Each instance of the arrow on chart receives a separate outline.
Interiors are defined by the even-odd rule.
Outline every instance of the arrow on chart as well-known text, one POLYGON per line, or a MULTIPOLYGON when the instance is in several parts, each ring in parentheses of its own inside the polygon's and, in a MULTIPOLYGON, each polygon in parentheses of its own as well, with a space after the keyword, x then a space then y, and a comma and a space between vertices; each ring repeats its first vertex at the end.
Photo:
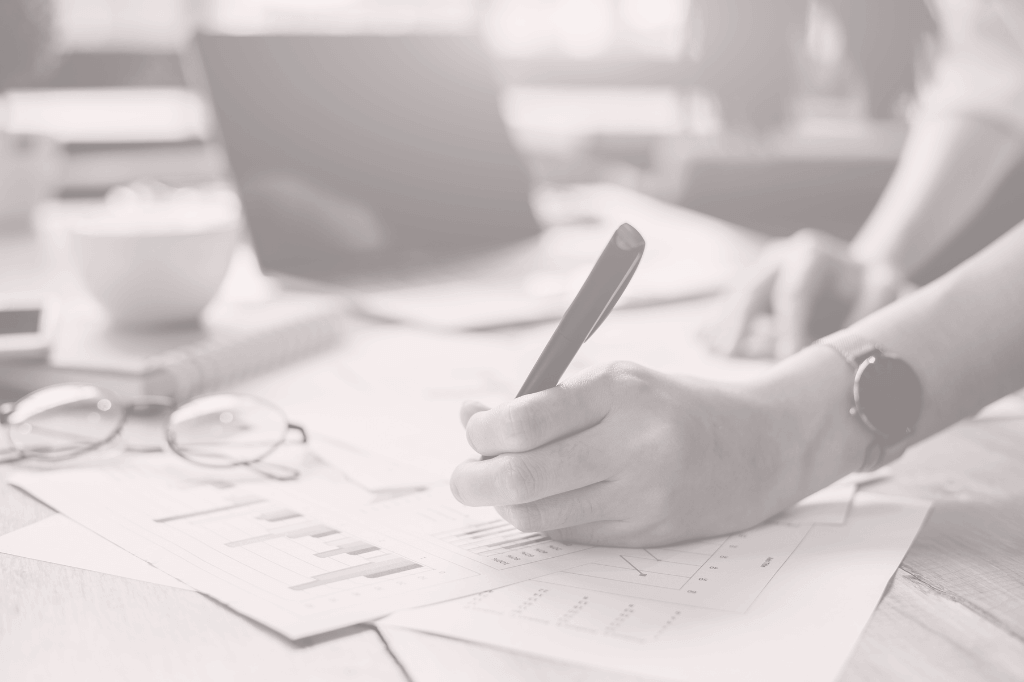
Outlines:
POLYGON ((645 577, 648 575, 643 572, 629 561, 624 555, 620 555, 621 558, 635 570, 636 570, 641 577, 645 577))

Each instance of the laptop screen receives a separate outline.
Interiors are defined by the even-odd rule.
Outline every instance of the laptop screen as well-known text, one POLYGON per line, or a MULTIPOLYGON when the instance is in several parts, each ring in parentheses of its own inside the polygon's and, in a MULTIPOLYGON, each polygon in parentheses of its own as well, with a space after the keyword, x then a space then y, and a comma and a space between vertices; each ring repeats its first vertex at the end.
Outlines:
POLYGON ((528 175, 500 116, 497 87, 485 54, 475 37, 439 35, 351 36, 268 35, 248 36, 201 35, 197 40, 205 82, 238 187, 254 244, 264 270, 313 277, 331 276, 345 268, 377 262, 381 255, 420 250, 456 251, 509 242, 537 233, 538 227, 530 207, 528 175))

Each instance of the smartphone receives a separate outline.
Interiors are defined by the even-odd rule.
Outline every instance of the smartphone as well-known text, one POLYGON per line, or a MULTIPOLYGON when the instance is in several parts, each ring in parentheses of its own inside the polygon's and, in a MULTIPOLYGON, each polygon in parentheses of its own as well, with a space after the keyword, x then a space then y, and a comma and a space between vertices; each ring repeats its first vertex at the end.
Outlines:
POLYGON ((47 355, 56 330, 58 313, 57 301, 52 297, 44 294, 0 294, 0 360, 15 359, 41 358, 47 355))

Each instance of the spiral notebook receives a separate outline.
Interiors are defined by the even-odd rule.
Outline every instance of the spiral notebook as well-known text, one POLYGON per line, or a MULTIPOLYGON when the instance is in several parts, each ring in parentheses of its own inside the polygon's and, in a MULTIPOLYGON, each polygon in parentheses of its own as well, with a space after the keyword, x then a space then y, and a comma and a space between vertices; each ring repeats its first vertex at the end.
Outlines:
POLYGON ((91 383, 113 391, 124 398, 146 395, 170 396, 179 402, 269 370, 333 345, 339 340, 342 303, 337 297, 303 292, 283 292, 263 301, 214 303, 208 310, 200 328, 144 333, 111 330, 104 317, 91 307, 82 307, 68 312, 46 363, 5 364, 2 371, 4 384, 10 389, 26 391, 61 382, 91 383))

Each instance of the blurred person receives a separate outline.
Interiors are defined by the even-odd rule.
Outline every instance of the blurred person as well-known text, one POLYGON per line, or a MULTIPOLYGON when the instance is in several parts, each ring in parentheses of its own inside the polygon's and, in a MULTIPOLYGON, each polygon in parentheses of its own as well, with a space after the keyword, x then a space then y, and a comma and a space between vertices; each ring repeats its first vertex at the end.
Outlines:
POLYGON ((53 57, 50 49, 52 30, 51 6, 49 0, 3 0, 0 4, 0 92, 30 80, 53 57))
MULTIPOLYGON (((800 49, 807 30, 811 0, 692 0, 686 38, 695 84, 715 95, 724 124, 731 130, 765 133, 782 127, 791 118, 791 105, 800 87, 800 49)), ((918 71, 937 27, 925 0, 823 0, 819 3, 831 9, 843 28, 846 58, 865 95, 868 113, 875 118, 891 118, 915 90, 918 71)))
POLYGON ((909 282, 964 231, 1020 159, 1024 126, 1024 2, 1020 0, 941 0, 943 43, 931 82, 921 95, 896 171, 866 223, 850 244, 810 229, 769 247, 751 272, 731 293, 719 318, 705 332, 711 349, 726 355, 791 355, 817 338, 885 306, 913 287, 909 282))
POLYGON ((761 133, 780 127, 789 116, 789 102, 796 93, 797 77, 793 46, 794 34, 801 30, 807 11, 807 0, 695 0, 691 6, 693 20, 688 23, 688 44, 696 45, 691 56, 694 64, 696 84, 712 92, 716 97, 724 123, 731 129, 761 133))
MULTIPOLYGON (((27 82, 55 58, 51 49, 52 20, 50 3, 46 0, 0 0, 0 95, 8 89, 27 82)), ((37 138, 14 137, 5 133, 0 118, 0 224, 23 220, 33 201, 44 189, 49 180, 47 176, 52 175, 48 156, 52 155, 51 145, 37 138)))

